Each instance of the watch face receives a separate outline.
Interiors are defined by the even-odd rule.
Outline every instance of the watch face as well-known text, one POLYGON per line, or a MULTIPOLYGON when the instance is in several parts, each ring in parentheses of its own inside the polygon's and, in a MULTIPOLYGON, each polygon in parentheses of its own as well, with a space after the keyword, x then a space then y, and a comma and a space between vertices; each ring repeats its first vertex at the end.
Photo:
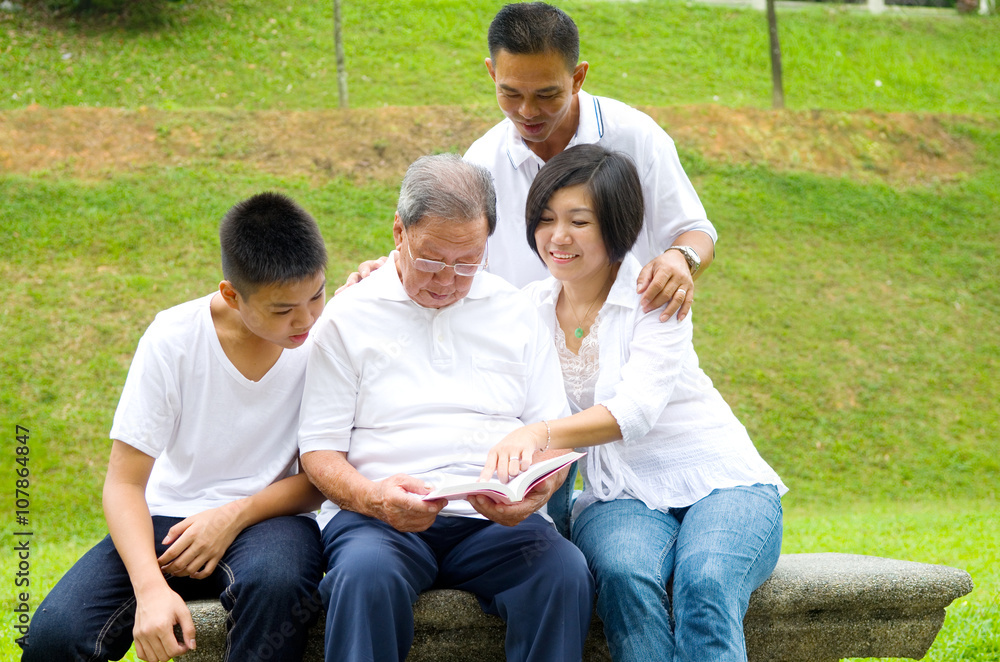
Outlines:
POLYGON ((674 248, 681 252, 685 258, 691 271, 692 275, 697 271, 700 266, 700 258, 697 253, 693 248, 686 246, 675 246, 674 248))

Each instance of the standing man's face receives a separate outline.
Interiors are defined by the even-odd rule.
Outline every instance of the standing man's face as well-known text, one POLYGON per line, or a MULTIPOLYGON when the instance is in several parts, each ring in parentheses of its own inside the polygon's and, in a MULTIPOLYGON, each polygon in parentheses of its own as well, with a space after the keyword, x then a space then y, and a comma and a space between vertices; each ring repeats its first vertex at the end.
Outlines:
POLYGON ((495 83, 498 103, 505 116, 512 121, 518 132, 532 150, 545 160, 562 151, 575 133, 579 117, 576 95, 582 87, 588 67, 587 62, 581 62, 571 71, 561 55, 555 51, 536 54, 513 54, 501 49, 495 60, 487 59, 486 66, 495 83))

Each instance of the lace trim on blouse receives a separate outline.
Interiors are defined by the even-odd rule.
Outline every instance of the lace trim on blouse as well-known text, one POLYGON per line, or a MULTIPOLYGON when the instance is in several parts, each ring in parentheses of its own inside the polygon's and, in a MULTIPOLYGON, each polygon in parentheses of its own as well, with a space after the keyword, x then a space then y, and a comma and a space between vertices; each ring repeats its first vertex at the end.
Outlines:
POLYGON ((599 372, 599 328, 601 321, 600 312, 591 327, 588 335, 584 337, 578 354, 574 354, 567 346, 564 332, 558 324, 555 325, 554 335, 555 343, 561 366, 567 395, 575 411, 582 411, 594 405, 596 384, 599 372))

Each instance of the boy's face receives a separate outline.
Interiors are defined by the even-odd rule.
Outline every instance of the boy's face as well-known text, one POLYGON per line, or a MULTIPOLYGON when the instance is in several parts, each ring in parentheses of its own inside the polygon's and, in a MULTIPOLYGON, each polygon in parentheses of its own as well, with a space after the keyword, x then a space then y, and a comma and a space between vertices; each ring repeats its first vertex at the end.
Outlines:
POLYGON ((325 304, 325 275, 322 271, 300 281, 287 284, 271 284, 258 288, 247 300, 236 292, 237 307, 246 328, 255 335, 283 348, 292 349, 301 346, 306 340, 310 330, 322 312, 325 304))

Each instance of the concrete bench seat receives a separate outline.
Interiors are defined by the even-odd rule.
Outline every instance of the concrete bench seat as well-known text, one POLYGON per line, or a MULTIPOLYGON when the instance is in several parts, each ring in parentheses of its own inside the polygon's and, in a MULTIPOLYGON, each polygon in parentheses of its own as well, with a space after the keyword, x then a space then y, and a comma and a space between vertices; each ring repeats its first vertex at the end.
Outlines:
MULTIPOLYGON (((967 572, 955 568, 876 557, 834 553, 782 555, 772 577, 753 594, 744 623, 749 662, 832 662, 848 657, 922 657, 932 644, 944 620, 946 606, 972 590, 973 583, 967 572)), ((422 594, 414 607, 415 637, 409 662, 504 662, 504 623, 497 617, 483 614, 472 594, 453 590, 434 590, 422 594)), ((198 649, 182 658, 184 662, 219 662, 225 637, 225 613, 217 600, 189 602, 196 626, 198 649)), ((601 622, 594 616, 584 658, 589 662, 610 660, 601 622)), ((322 662, 323 627, 321 622, 312 630, 305 662, 322 662)))

